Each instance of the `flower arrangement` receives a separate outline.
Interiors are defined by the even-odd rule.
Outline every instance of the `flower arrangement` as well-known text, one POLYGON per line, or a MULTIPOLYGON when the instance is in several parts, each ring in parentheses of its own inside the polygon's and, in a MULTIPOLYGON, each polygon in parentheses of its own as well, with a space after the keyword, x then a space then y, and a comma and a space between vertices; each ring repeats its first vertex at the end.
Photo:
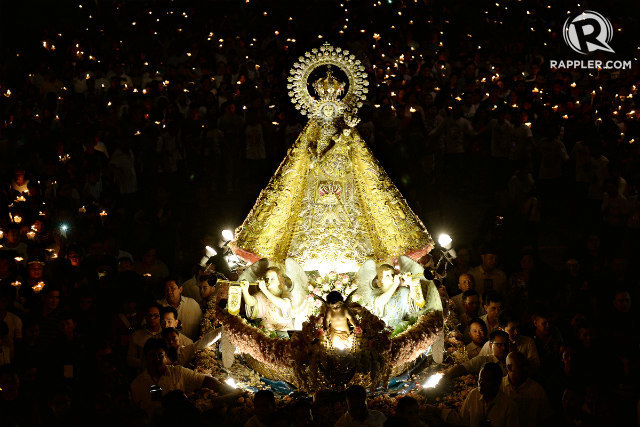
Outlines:
MULTIPOLYGON (((354 279, 354 273, 337 273, 332 271, 323 276, 315 272, 309 273, 308 292, 307 300, 312 304, 313 310, 312 314, 317 316, 320 312, 322 301, 316 297, 325 299, 330 291, 337 291, 341 293, 345 299, 354 291, 357 289, 357 284, 354 279)), ((358 302, 359 296, 354 294, 351 299, 354 302, 358 302)))
POLYGON ((293 361, 291 346, 289 340, 268 337, 261 331, 257 328, 253 327, 243 318, 229 314, 223 309, 217 306, 216 311, 216 317, 223 325, 231 343, 243 353, 248 354, 257 360, 268 365, 279 366, 290 366, 293 361))
POLYGON ((292 349, 296 361, 294 368, 298 387, 304 390, 315 390, 323 388, 362 382, 371 389, 387 385, 392 366, 387 363, 390 357, 391 345, 390 332, 380 319, 356 303, 349 303, 349 310, 355 314, 358 324, 353 330, 351 336, 355 343, 350 352, 342 353, 336 352, 330 344, 328 333, 322 327, 322 316, 311 316, 308 321, 304 323, 302 331, 294 334, 291 339, 292 349))
MULTIPOLYGON (((351 384, 360 384, 372 390, 387 385, 390 376, 394 369, 406 369, 410 364, 427 351, 442 330, 443 324, 442 311, 424 313, 411 321, 407 328, 392 335, 392 330, 379 318, 355 302, 349 301, 347 307, 357 321, 351 332, 349 351, 336 349, 329 345, 330 331, 323 329, 323 314, 319 307, 302 326, 302 330, 293 333, 290 339, 279 338, 238 316, 232 315, 211 300, 202 323, 204 332, 218 323, 223 323, 225 333, 238 352, 248 355, 264 367, 249 364, 254 369, 270 378, 284 380, 304 391, 347 386, 351 384)), ((333 290, 349 295, 356 287, 353 278, 347 274, 332 273, 322 276, 314 276, 309 284, 313 287, 314 295, 324 297, 333 290)), ((213 355, 209 354, 200 357, 196 365, 215 373, 213 355)))

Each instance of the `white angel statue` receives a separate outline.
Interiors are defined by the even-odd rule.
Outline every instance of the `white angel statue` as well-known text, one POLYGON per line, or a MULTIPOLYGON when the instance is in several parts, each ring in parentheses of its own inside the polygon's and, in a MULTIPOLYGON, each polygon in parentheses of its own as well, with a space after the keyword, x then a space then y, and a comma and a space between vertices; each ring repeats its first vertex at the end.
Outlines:
POLYGON ((394 267, 388 264, 377 265, 373 260, 366 261, 359 270, 357 276, 358 288, 356 292, 362 304, 374 314, 383 320, 389 326, 394 328, 406 320, 411 316, 437 308, 432 294, 438 295, 433 282, 427 280, 422 276, 423 268, 409 257, 400 256, 398 260, 400 274, 396 274, 394 267))
POLYGON ((250 266, 240 277, 242 293, 245 304, 245 311, 248 317, 253 319, 262 318, 262 324, 266 329, 276 331, 281 338, 287 336, 286 331, 299 329, 308 316, 309 305, 306 299, 308 278, 300 266, 293 259, 289 258, 285 260, 284 269, 276 265, 271 265, 267 259, 262 259, 250 266), (250 282, 258 283, 258 292, 252 295, 249 291, 250 282))

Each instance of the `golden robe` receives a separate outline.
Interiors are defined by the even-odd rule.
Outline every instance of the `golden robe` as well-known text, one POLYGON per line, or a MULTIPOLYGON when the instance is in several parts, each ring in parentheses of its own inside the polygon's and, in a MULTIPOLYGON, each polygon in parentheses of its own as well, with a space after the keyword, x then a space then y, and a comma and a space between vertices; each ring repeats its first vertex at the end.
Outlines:
POLYGON ((433 242, 423 223, 413 212, 372 154, 355 129, 344 128, 342 133, 315 118, 310 120, 266 187, 260 194, 252 210, 236 232, 232 247, 235 253, 251 262, 264 257, 279 262, 291 256, 307 271, 355 271, 366 259, 373 259, 377 262, 387 262, 400 255, 409 255, 416 260, 431 249, 433 242))

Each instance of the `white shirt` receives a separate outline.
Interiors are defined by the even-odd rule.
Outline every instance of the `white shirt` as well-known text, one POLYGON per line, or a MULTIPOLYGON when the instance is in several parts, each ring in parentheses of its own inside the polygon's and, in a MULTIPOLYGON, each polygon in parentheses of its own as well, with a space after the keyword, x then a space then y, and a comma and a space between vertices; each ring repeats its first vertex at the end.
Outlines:
POLYGON ((463 363, 462 366, 466 369, 468 373, 479 374, 481 369, 484 364, 490 362, 497 363, 502 368, 503 375, 507 375, 507 371, 505 363, 498 360, 495 356, 491 355, 483 356, 484 355, 479 355, 463 363))
MULTIPOLYGON (((199 304, 192 298, 181 296, 180 302, 177 309, 178 313, 178 320, 180 320, 182 324, 182 331, 185 335, 193 340, 198 338, 199 334, 200 323, 202 316, 202 311, 199 304)), ((163 299, 157 302, 163 306, 169 306, 167 299, 163 299)))
MULTIPOLYGON (((535 342, 532 338, 523 335, 519 335, 515 342, 516 350, 524 354, 528 361, 529 365, 530 372, 534 372, 538 369, 540 365, 540 361, 538 352, 536 347, 535 342)), ((489 340, 484 345, 479 354, 485 356, 493 354, 489 346, 489 340)))
POLYGON ((478 388, 474 388, 467 396, 459 412, 454 410, 444 409, 442 413, 442 417, 445 422, 456 425, 462 425, 472 427, 476 427, 481 426, 483 421, 490 420, 492 427, 519 427, 518 409, 516 404, 506 395, 500 390, 491 403, 487 403, 482 397, 478 388))
POLYGON ((189 393, 194 391, 201 387, 206 376, 181 366, 167 366, 164 374, 156 381, 153 380, 147 370, 136 377, 131 384, 132 401, 137 406, 142 409, 150 415, 157 409, 161 407, 161 402, 152 400, 150 392, 151 385, 159 385, 162 389, 162 396, 166 395, 169 391, 180 390, 189 393))
POLYGON ((194 276, 184 282, 182 286, 183 290, 182 296, 191 298, 195 300, 201 305, 202 298, 201 298, 199 285, 195 276, 194 276))
POLYGON ((504 376, 502 382, 501 387, 501 391, 517 404, 520 424, 521 427, 533 427, 545 425, 545 423, 553 414, 549 401, 545 392, 541 385, 529 377, 519 387, 515 387, 511 382, 508 376, 504 376))
POLYGON ((368 414, 365 420, 363 421, 354 420, 348 412, 342 415, 338 420, 335 425, 335 427, 383 427, 386 420, 386 418, 382 412, 375 410, 368 410, 368 414))
MULTIPOLYGON (((498 329, 498 325, 496 321, 496 324, 493 326, 491 326, 488 321, 488 314, 484 314, 484 315, 480 317, 485 323, 487 327, 487 335, 492 334, 490 333, 498 329)), ((491 354, 491 352, 488 353, 491 354)))

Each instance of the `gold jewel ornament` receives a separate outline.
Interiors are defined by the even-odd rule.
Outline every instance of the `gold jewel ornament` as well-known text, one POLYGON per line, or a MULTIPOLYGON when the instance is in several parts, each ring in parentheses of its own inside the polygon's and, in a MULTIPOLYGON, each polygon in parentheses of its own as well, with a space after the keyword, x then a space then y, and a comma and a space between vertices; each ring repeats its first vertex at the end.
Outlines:
POLYGON ((288 81, 289 94, 296 108, 304 115, 311 117, 316 117, 325 121, 331 121, 342 116, 346 113, 354 117, 366 98, 368 91, 368 83, 365 68, 355 56, 348 51, 325 43, 319 49, 315 48, 301 56, 292 68, 288 81), (347 76, 348 86, 344 95, 346 84, 336 79, 330 70, 326 78, 313 83, 313 87, 320 99, 315 99, 309 92, 308 80, 312 72, 323 66, 332 66, 338 68, 347 76))

